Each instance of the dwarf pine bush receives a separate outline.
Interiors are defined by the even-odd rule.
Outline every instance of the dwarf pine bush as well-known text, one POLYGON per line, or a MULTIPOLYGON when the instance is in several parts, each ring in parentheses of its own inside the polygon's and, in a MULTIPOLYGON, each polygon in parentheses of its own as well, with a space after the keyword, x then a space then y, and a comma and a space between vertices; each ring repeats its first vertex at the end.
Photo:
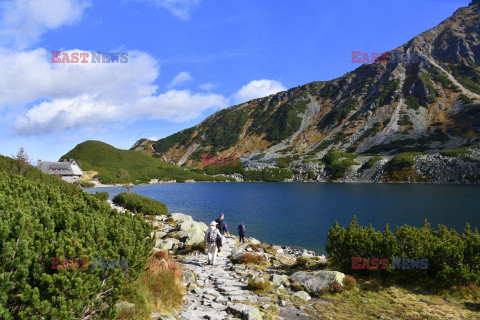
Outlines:
POLYGON ((116 204, 125 208, 133 212, 140 213, 144 215, 167 215, 168 211, 166 205, 163 203, 149 198, 144 196, 133 193, 124 193, 119 194, 114 197, 112 201, 116 204))
MULTIPOLYGON (((371 226, 367 227, 360 226, 355 217, 350 224, 343 229, 336 221, 328 233, 326 249, 330 256, 330 260, 333 265, 346 272, 352 272, 352 257, 358 257, 369 260, 374 259, 390 259, 396 257, 407 259, 428 259, 428 268, 422 271, 425 276, 437 280, 443 285, 466 284, 480 284, 480 235, 477 229, 472 230, 469 224, 461 234, 440 224, 437 229, 432 228, 427 222, 420 228, 405 225, 395 229, 395 233, 391 231, 387 224, 383 232, 377 231, 371 226)), ((378 272, 370 270, 363 271, 363 275, 378 275, 378 272)), ((381 271, 383 275, 392 274, 392 269, 381 271)), ((404 273, 413 272, 413 269, 404 273)))
POLYGON ((79 187, 66 183, 55 177, 46 175, 29 166, 22 176, 11 170, 13 164, 11 159, 0 156, 0 319, 97 319, 114 317, 116 312, 114 305, 126 284, 135 280, 144 268, 153 243, 150 233, 150 227, 141 216, 134 216, 112 210, 108 204, 92 195, 83 192, 79 187), (52 269, 52 259, 57 257, 69 260, 98 258, 119 260, 124 258, 128 263, 128 268, 90 268, 82 269, 74 268, 52 269))

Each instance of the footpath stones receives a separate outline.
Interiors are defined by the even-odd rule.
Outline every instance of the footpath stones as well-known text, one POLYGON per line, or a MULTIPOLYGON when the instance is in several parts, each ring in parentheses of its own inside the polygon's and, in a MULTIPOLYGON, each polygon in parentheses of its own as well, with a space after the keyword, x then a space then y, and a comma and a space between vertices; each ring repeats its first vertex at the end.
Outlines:
POLYGON ((343 285, 344 274, 336 271, 318 271, 306 272, 302 271, 294 273, 291 277, 293 283, 296 283, 301 285, 305 288, 307 292, 318 295, 322 290, 326 288, 335 281, 342 285, 343 285))

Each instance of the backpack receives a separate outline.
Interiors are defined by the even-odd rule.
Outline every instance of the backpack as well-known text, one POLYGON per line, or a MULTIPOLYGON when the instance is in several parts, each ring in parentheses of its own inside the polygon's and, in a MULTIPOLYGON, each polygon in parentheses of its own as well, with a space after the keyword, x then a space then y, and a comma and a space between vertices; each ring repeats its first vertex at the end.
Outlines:
POLYGON ((243 235, 244 234, 246 233, 246 226, 244 225, 242 225, 240 231, 243 235))
POLYGON ((209 231, 208 239, 208 243, 212 243, 216 242, 217 237, 218 229, 214 229, 209 231))

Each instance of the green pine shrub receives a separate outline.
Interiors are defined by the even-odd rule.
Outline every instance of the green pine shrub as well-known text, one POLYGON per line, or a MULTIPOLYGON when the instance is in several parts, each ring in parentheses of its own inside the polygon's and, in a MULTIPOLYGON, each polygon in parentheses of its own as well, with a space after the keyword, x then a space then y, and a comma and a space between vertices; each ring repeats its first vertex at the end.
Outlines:
POLYGON ((22 176, 10 169, 16 165, 12 159, 0 157, 0 319, 92 319, 111 318, 116 316, 115 304, 126 285, 135 280, 144 269, 148 255, 153 246, 153 240, 150 236, 151 227, 141 217, 112 210, 108 204, 85 192, 77 186, 69 184, 55 177, 44 174, 32 167, 27 168, 22 176), (127 260, 128 268, 88 269, 52 269, 52 259, 57 257, 68 260, 83 259, 90 261, 95 258, 127 260))
POLYGON ((331 264, 344 272, 355 272, 360 273, 364 276, 375 276, 380 273, 384 276, 395 276, 400 272, 413 280, 425 277, 435 281, 440 286, 465 285, 480 285, 480 234, 476 228, 473 232, 468 224, 461 235, 456 231, 440 224, 437 229, 432 228, 427 222, 420 228, 405 225, 396 229, 394 233, 386 226, 383 232, 377 231, 371 226, 367 227, 360 226, 355 217, 348 226, 342 229, 336 221, 328 233, 327 244, 326 248, 329 255, 331 264), (394 257, 400 257, 406 259, 428 259, 428 268, 424 270, 407 270, 395 271, 390 268, 386 270, 352 270, 352 257, 359 257, 365 259, 390 259, 394 257))
POLYGON ((322 160, 325 165, 329 180, 337 180, 343 178, 350 166, 355 165, 360 165, 353 160, 358 156, 357 155, 344 152, 340 152, 332 149, 331 148, 322 160), (345 158, 342 160, 340 159, 345 158))
POLYGON ((95 192, 97 193, 93 194, 94 197, 102 201, 107 201, 109 197, 109 194, 106 192, 95 192))
POLYGON ((168 211, 166 205, 163 203, 149 198, 144 196, 133 193, 124 193, 119 194, 114 197, 112 201, 116 204, 124 208, 133 212, 140 213, 144 215, 168 215, 168 211))

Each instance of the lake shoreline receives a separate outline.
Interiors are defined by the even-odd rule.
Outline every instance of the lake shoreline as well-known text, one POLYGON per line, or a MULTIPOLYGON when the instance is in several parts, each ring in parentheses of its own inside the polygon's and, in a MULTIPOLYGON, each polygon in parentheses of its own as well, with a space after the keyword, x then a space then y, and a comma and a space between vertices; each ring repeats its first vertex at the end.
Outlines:
MULTIPOLYGON (((371 225, 378 230, 382 230, 388 223, 392 229, 405 224, 420 227, 424 225, 425 219, 433 225, 442 224, 461 232, 468 221, 473 227, 480 227, 480 216, 476 210, 480 205, 480 187, 469 185, 427 185, 356 184, 294 183, 238 183, 226 184, 204 183, 193 183, 181 185, 173 184, 139 185, 132 190, 138 194, 165 203, 170 212, 182 212, 191 216, 196 220, 208 223, 223 213, 228 223, 229 231, 233 234, 240 223, 247 225, 247 235, 252 236, 264 242, 290 246, 299 246, 324 255, 328 232, 336 220, 342 226, 349 225, 355 215, 362 225, 371 225)), ((122 186, 85 189, 88 193, 107 192, 110 199, 126 190, 122 186)))
MULTIPOLYGON (((453 183, 419 182, 373 182, 375 181, 367 182, 363 181, 359 182, 329 181, 288 181, 278 182, 256 181, 187 181, 183 182, 171 181, 167 181, 165 182, 149 183, 131 184, 127 185, 132 187, 141 186, 158 185, 171 184, 196 184, 200 183, 217 184, 223 184, 227 183, 229 184, 258 183, 262 183, 269 184, 273 183, 292 184, 298 183, 313 184, 320 184, 343 185, 432 185, 436 186, 440 185, 457 186, 479 186, 480 183, 453 183)), ((84 189, 104 188, 125 187, 125 184, 110 184, 106 185, 93 183, 96 184, 92 187, 85 187, 84 189)))

